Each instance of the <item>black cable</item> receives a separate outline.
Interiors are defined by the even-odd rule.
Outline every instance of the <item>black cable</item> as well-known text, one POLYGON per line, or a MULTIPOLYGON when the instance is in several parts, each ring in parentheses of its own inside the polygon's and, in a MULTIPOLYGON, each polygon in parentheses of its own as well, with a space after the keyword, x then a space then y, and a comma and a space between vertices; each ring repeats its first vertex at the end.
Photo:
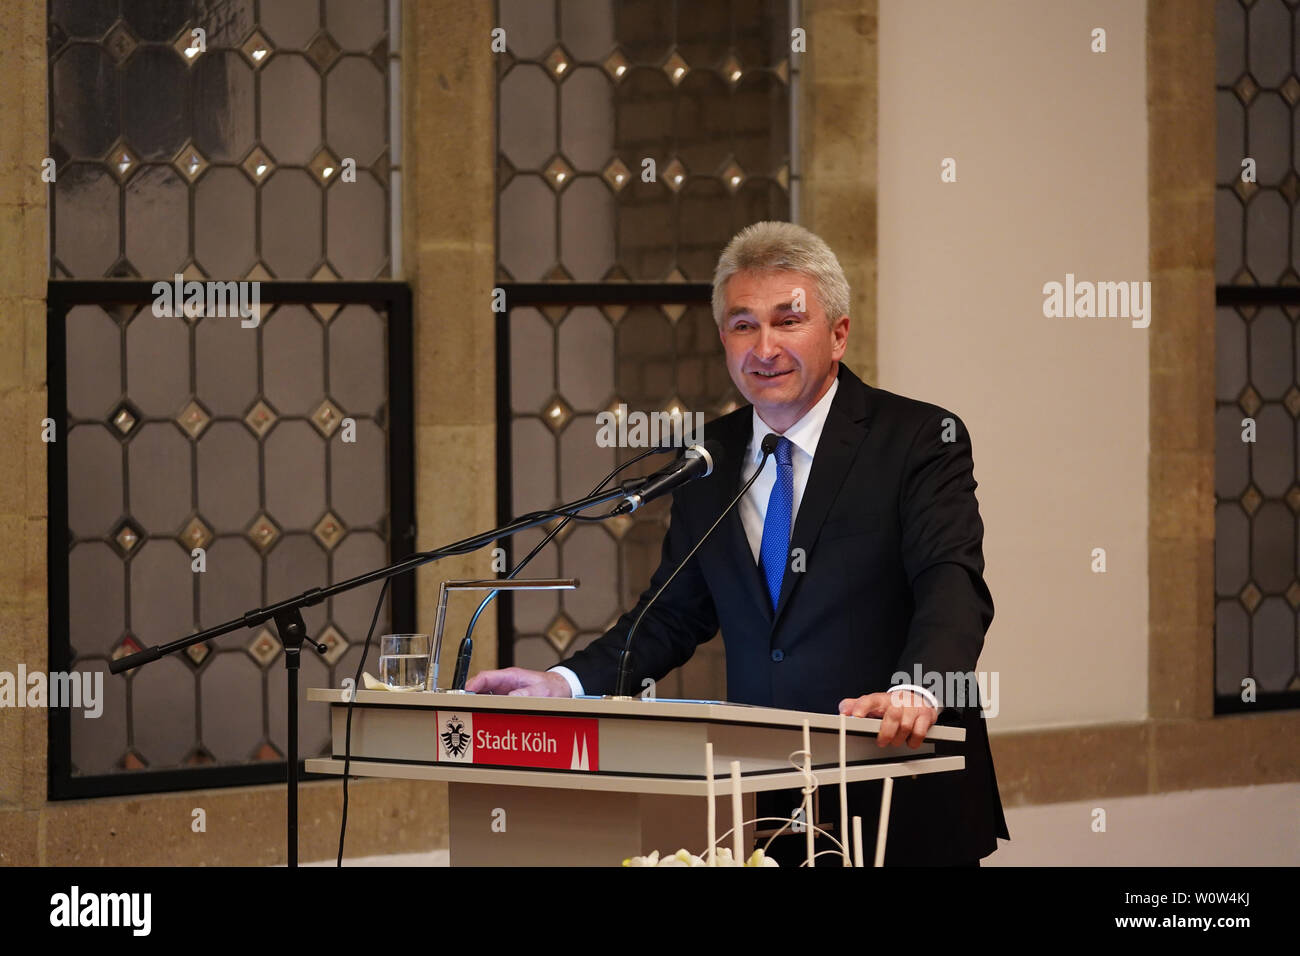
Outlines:
POLYGON ((756 480, 778 442, 776 436, 770 433, 764 439, 761 446, 762 456, 757 469, 709 528, 705 532, 642 609, 629 630, 620 657, 615 692, 615 697, 626 697, 631 675, 630 651, 632 639, 644 616, 718 526, 738 503, 756 480))
POLYGON ((346 720, 345 745, 345 763, 343 775, 343 799, 338 851, 336 866, 341 867, 343 857, 349 799, 348 782, 348 773, 350 766, 350 745, 353 710, 357 693, 360 688, 365 664, 376 624, 386 596, 391 578, 386 578, 374 612, 349 698, 346 720))

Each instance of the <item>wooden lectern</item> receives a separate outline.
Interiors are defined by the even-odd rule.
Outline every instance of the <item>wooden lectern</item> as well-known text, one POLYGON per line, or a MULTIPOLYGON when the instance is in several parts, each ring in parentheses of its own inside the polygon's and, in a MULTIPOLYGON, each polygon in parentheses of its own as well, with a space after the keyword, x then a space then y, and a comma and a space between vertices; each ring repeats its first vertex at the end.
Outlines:
MULTIPOLYGON (((839 785, 840 716, 720 703, 656 699, 538 698, 435 692, 398 692, 357 690, 352 727, 350 775, 448 781, 450 860, 452 865, 619 865, 623 859, 657 850, 664 856, 684 847, 700 855, 706 846, 706 742, 713 744, 718 836, 732 827, 730 762, 740 762, 745 819, 753 819, 753 793, 804 787, 804 775, 790 763, 790 754, 803 749, 803 722, 809 722, 813 772, 819 788, 839 785)), ((849 782, 964 769, 964 757, 935 755, 932 741, 964 742, 965 729, 933 726, 920 749, 877 746, 878 718, 847 718, 845 779, 849 782)), ((343 774, 347 690, 309 689, 307 700, 330 703, 333 757, 306 760, 309 773, 343 774)), ((863 828, 875 831, 876 820, 863 820, 863 828)), ((752 826, 744 844, 752 849, 752 826)))

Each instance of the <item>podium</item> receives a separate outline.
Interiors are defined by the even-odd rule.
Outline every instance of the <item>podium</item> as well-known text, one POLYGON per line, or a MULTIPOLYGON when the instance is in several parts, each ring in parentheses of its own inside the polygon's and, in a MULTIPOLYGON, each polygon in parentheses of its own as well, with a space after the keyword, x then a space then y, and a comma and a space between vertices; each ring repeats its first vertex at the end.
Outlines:
MULTIPOLYGON (((358 691, 353 711, 350 775, 446 781, 448 785, 450 859, 451 865, 619 865, 623 859, 657 850, 664 856, 684 847, 700 855, 706 846, 706 742, 713 745, 718 836, 731 828, 731 761, 739 761, 745 820, 753 820, 755 792, 803 788, 805 775, 790 763, 790 755, 803 749, 803 722, 809 725, 812 773, 820 789, 840 783, 840 716, 725 703, 657 699, 537 698, 434 692, 358 691)), ((919 748, 877 746, 878 718, 845 718, 846 782, 962 770, 965 757, 935 753, 934 741, 965 742, 965 729, 934 725, 919 748)), ((348 691, 313 687, 306 698, 331 706, 332 757, 307 759, 307 772, 343 774, 348 691)), ((863 829, 875 831, 877 820, 863 820, 863 829)), ((753 848, 752 825, 743 845, 753 848)))

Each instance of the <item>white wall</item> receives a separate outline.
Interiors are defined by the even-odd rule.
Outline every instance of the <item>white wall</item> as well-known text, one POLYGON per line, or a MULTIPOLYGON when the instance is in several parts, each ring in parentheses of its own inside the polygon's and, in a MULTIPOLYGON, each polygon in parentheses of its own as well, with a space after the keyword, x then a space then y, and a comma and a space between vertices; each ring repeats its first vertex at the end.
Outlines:
POLYGON ((1127 0, 1073 4, 1036 0, 880 0, 879 245, 879 385, 949 407, 965 420, 973 438, 989 583, 997 610, 979 667, 999 672, 1000 710, 991 731, 1140 719, 1147 708, 1147 568, 1148 333, 1124 319, 1044 318, 1042 285, 1073 272, 1079 281, 1146 280, 1147 272, 1147 153, 1144 4, 1127 0), (947 156, 957 160, 957 182, 940 183, 940 163, 947 156), (1089 52, 1093 27, 1106 29, 1108 53, 1089 52), (1107 574, 1091 573, 1091 550, 1106 548, 1107 574))
POLYGON ((1263 786, 1171 792, 1145 796, 1005 809, 1011 841, 983 861, 984 865, 1043 866, 1300 866, 1300 784, 1289 783, 1263 786), (1096 808, 1105 810, 1106 832, 1094 832, 1092 824, 1096 808))

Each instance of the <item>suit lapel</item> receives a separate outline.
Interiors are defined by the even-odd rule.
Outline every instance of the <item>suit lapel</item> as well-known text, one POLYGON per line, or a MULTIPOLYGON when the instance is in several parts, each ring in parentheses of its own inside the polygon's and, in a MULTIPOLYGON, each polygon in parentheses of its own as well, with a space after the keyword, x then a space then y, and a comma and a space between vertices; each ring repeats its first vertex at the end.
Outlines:
MULTIPOLYGON (((772 616, 766 585, 754 560, 740 515, 740 506, 738 502, 715 533, 723 539, 723 554, 740 556, 733 564, 744 592, 745 600, 762 610, 763 615, 770 621, 772 616)), ((727 453, 719 468, 714 514, 720 514, 738 492, 742 484, 742 469, 752 430, 752 413, 749 406, 745 406, 745 413, 736 416, 736 426, 729 435, 720 436, 727 453)))
MULTIPOLYGON (((847 476, 851 465, 867 432, 867 387, 842 364, 839 375, 839 386, 820 437, 791 537, 791 550, 801 549, 806 561, 829 510, 847 476)), ((771 620, 777 622, 804 574, 786 568, 777 609, 771 620)))

